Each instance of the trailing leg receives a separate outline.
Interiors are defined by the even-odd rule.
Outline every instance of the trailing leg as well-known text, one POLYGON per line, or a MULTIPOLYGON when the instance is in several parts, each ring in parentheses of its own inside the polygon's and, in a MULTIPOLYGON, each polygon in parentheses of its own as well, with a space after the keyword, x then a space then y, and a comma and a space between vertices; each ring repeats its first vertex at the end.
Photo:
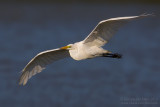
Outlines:
POLYGON ((103 56, 101 57, 106 57, 115 58, 119 58, 117 59, 122 58, 122 55, 117 53, 111 54, 113 53, 105 53, 101 55, 103 56))

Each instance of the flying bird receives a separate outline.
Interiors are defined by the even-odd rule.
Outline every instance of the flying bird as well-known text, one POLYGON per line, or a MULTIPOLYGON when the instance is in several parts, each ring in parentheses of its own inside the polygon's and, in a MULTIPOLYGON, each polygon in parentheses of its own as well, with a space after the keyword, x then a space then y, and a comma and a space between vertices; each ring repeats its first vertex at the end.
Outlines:
POLYGON ((100 21, 96 27, 93 30, 83 41, 77 42, 73 44, 70 44, 66 46, 59 48, 42 52, 36 55, 25 67, 22 71, 19 81, 19 85, 23 84, 24 86, 30 78, 36 74, 41 72, 46 66, 47 65, 56 61, 64 58, 71 57, 75 60, 81 60, 93 58, 98 57, 104 57, 117 58, 121 58, 121 54, 111 52, 102 48, 102 46, 104 46, 117 31, 117 30, 128 22, 134 19, 138 19, 146 17, 152 15, 150 14, 141 14, 143 15, 135 16, 123 17, 111 18, 106 20, 100 21))

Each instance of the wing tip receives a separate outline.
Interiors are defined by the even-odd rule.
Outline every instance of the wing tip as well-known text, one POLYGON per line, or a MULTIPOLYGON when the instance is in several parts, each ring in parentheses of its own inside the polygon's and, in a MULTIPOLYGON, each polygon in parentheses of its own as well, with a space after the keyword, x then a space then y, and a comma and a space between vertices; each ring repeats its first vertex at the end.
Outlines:
POLYGON ((21 87, 21 85, 25 86, 27 82, 26 83, 22 80, 23 81, 19 81, 18 85, 20 85, 21 87))
POLYGON ((22 73, 20 77, 18 82, 20 82, 17 84, 22 85, 24 85, 22 86, 26 85, 29 79, 36 74, 39 73, 44 69, 46 68, 44 67, 40 67, 42 66, 38 65, 34 67, 31 71, 25 68, 22 70, 22 73))
POLYGON ((19 83, 17 84, 22 85, 24 85, 22 86, 26 85, 27 82, 29 78, 29 74, 28 76, 29 71, 24 71, 26 72, 23 71, 19 79, 19 83))
POLYGON ((156 15, 154 13, 148 14, 149 13, 144 13, 140 15, 141 17, 154 16, 156 15))

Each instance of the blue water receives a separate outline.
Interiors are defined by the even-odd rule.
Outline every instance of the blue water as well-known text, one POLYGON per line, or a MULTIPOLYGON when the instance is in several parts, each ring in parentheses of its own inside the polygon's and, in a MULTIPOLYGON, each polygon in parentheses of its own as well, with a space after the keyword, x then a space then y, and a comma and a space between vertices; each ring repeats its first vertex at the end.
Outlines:
MULTIPOLYGON (((0 106, 3 107, 76 107, 118 107, 130 106, 131 104, 122 104, 122 98, 128 98, 130 102, 132 98, 147 98, 152 97, 156 99, 157 104, 132 104, 137 106, 145 106, 149 107, 154 106, 159 106, 160 86, 159 82, 160 80, 160 22, 160 14, 159 16, 160 7, 155 5, 144 5, 92 4, 18 4, 14 5, 10 4, 0 4, 0 62, 0 106), (20 72, 32 57, 34 57, 39 52, 60 47, 74 42, 83 40, 91 31, 99 21, 114 17, 134 15, 138 15, 146 12, 149 13, 155 13, 157 16, 134 21, 119 30, 119 31, 104 48, 108 49, 114 53, 119 53, 123 54, 123 59, 99 58, 81 61, 76 61, 70 58, 62 60, 50 65, 41 73, 30 79, 26 86, 18 86, 17 81, 20 75, 20 72)), ((144 100, 138 100, 141 102, 144 100)))

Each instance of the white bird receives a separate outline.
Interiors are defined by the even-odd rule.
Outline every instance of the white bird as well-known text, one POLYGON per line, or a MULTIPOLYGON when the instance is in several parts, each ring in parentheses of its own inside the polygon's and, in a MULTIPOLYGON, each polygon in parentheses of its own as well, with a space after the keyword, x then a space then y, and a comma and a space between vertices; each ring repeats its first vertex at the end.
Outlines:
POLYGON ((131 20, 136 19, 142 18, 148 16, 152 15, 150 14, 141 14, 143 15, 135 16, 123 17, 111 18, 107 20, 100 21, 96 27, 93 30, 83 41, 77 42, 73 44, 70 44, 66 46, 57 49, 49 50, 45 51, 38 54, 28 63, 22 71, 22 73, 19 80, 19 85, 23 84, 24 86, 30 78, 36 74, 41 72, 44 68, 45 70, 45 66, 56 61, 67 57, 71 57, 75 60, 82 60, 97 57, 104 57, 121 58, 121 55, 119 54, 113 54, 109 51, 102 48, 102 46, 104 46, 116 32, 119 28, 131 20))

